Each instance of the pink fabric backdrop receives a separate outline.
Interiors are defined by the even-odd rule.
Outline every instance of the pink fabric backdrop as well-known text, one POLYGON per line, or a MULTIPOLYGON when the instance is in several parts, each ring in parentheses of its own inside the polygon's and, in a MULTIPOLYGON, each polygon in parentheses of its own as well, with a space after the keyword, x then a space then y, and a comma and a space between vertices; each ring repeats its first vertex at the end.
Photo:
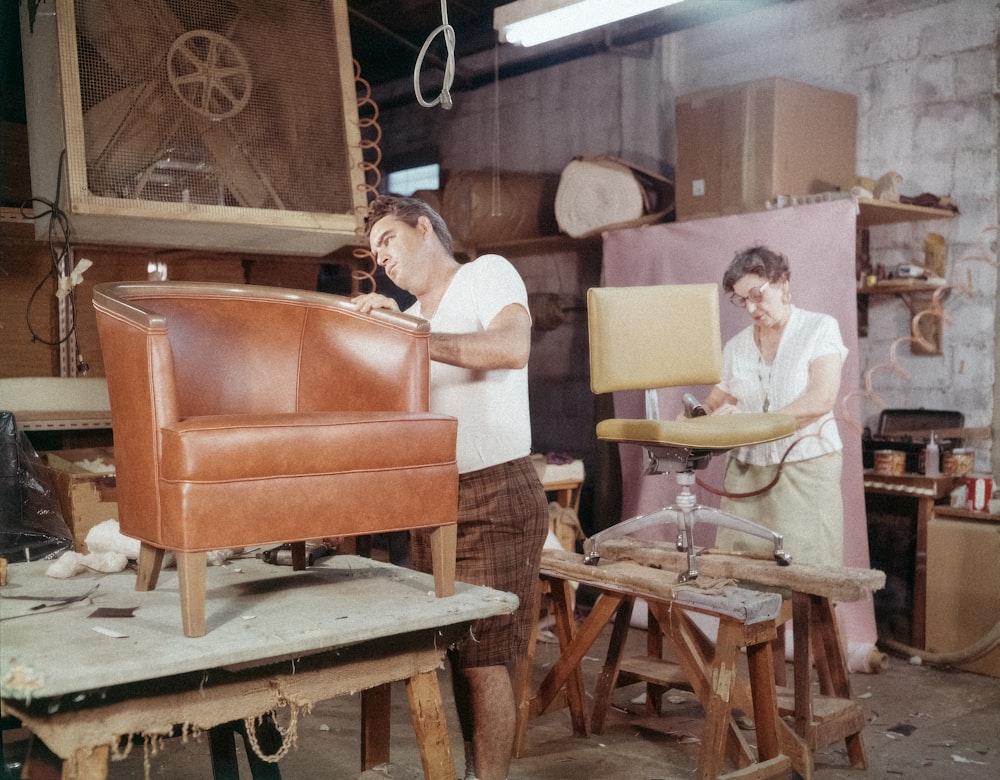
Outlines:
MULTIPOLYGON (((860 427, 856 402, 843 407, 843 397, 859 387, 855 269, 855 237, 856 205, 851 199, 756 213, 609 232, 604 234, 604 285, 623 286, 716 282, 721 290, 722 274, 736 252, 759 242, 785 254, 790 261, 792 302, 800 308, 827 313, 837 318, 848 354, 843 370, 840 400, 835 411, 844 445, 842 486, 845 518, 845 566, 869 567, 867 528, 863 483, 860 427)), ((670 475, 642 477, 642 454, 639 447, 622 446, 623 494, 623 519, 671 504, 677 487, 670 475)), ((837 607, 850 644, 852 655, 865 654, 877 639, 872 600, 837 607)), ((750 322, 745 313, 721 299, 723 343, 750 322)), ((615 394, 615 415, 644 417, 644 403, 641 392, 615 394)), ((684 388, 660 393, 661 417, 672 418, 681 411, 680 396, 684 388)), ((721 488, 723 459, 718 457, 700 477, 707 484, 721 488)), ((717 498, 701 489, 698 497, 703 503, 717 505, 717 498)), ((687 388, 703 399, 710 387, 687 388)), ((704 528, 698 544, 711 544, 711 538, 704 538, 704 528)), ((865 664, 851 663, 852 670, 863 671, 865 664)))

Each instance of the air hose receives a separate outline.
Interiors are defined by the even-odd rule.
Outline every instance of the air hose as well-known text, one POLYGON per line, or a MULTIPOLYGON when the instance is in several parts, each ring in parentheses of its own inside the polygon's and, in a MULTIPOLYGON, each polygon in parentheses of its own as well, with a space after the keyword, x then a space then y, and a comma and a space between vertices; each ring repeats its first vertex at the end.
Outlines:
POLYGON ((1000 645, 1000 621, 997 621, 981 638, 964 649, 939 653, 920 649, 912 647, 893 639, 880 639, 879 644, 885 648, 912 658, 917 658, 924 662, 934 665, 947 666, 959 665, 973 661, 985 655, 1000 645))

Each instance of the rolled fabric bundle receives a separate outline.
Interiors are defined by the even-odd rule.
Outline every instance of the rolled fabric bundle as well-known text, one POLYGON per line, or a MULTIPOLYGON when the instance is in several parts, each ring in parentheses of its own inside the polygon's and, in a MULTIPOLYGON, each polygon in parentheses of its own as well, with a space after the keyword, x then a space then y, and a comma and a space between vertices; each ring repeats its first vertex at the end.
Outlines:
POLYGON ((577 157, 563 168, 555 200, 555 213, 560 229, 571 237, 579 238, 597 234, 605 230, 648 224, 659 221, 674 209, 674 184, 665 178, 614 157, 577 157))
POLYGON ((422 200, 429 205, 440 214, 442 211, 442 194, 441 190, 432 190, 424 189, 422 190, 417 190, 412 193, 412 197, 422 200))
POLYGON ((487 171, 457 171, 449 174, 443 192, 441 213, 457 243, 464 247, 476 247, 559 234, 553 211, 553 203, 559 175, 526 173, 494 173, 487 171))

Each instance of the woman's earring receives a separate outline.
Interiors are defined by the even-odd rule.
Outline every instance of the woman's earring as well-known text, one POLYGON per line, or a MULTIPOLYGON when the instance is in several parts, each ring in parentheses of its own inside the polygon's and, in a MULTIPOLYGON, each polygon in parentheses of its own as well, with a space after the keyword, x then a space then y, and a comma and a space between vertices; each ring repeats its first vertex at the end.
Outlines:
POLYGON ((782 298, 782 303, 788 305, 791 301, 791 297, 790 292, 786 289, 783 293, 782 298))

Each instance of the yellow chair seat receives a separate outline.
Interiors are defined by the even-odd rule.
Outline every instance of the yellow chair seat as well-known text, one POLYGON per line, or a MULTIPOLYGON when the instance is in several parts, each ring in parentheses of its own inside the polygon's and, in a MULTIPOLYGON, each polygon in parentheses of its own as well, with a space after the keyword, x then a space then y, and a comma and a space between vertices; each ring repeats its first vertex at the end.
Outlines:
POLYGON ((600 440, 622 442, 649 446, 671 446, 695 449, 724 451, 737 447, 765 443, 789 436, 795 432, 795 422, 793 417, 769 413, 743 413, 735 415, 707 416, 678 420, 634 419, 604 419, 597 424, 597 435, 600 440))

